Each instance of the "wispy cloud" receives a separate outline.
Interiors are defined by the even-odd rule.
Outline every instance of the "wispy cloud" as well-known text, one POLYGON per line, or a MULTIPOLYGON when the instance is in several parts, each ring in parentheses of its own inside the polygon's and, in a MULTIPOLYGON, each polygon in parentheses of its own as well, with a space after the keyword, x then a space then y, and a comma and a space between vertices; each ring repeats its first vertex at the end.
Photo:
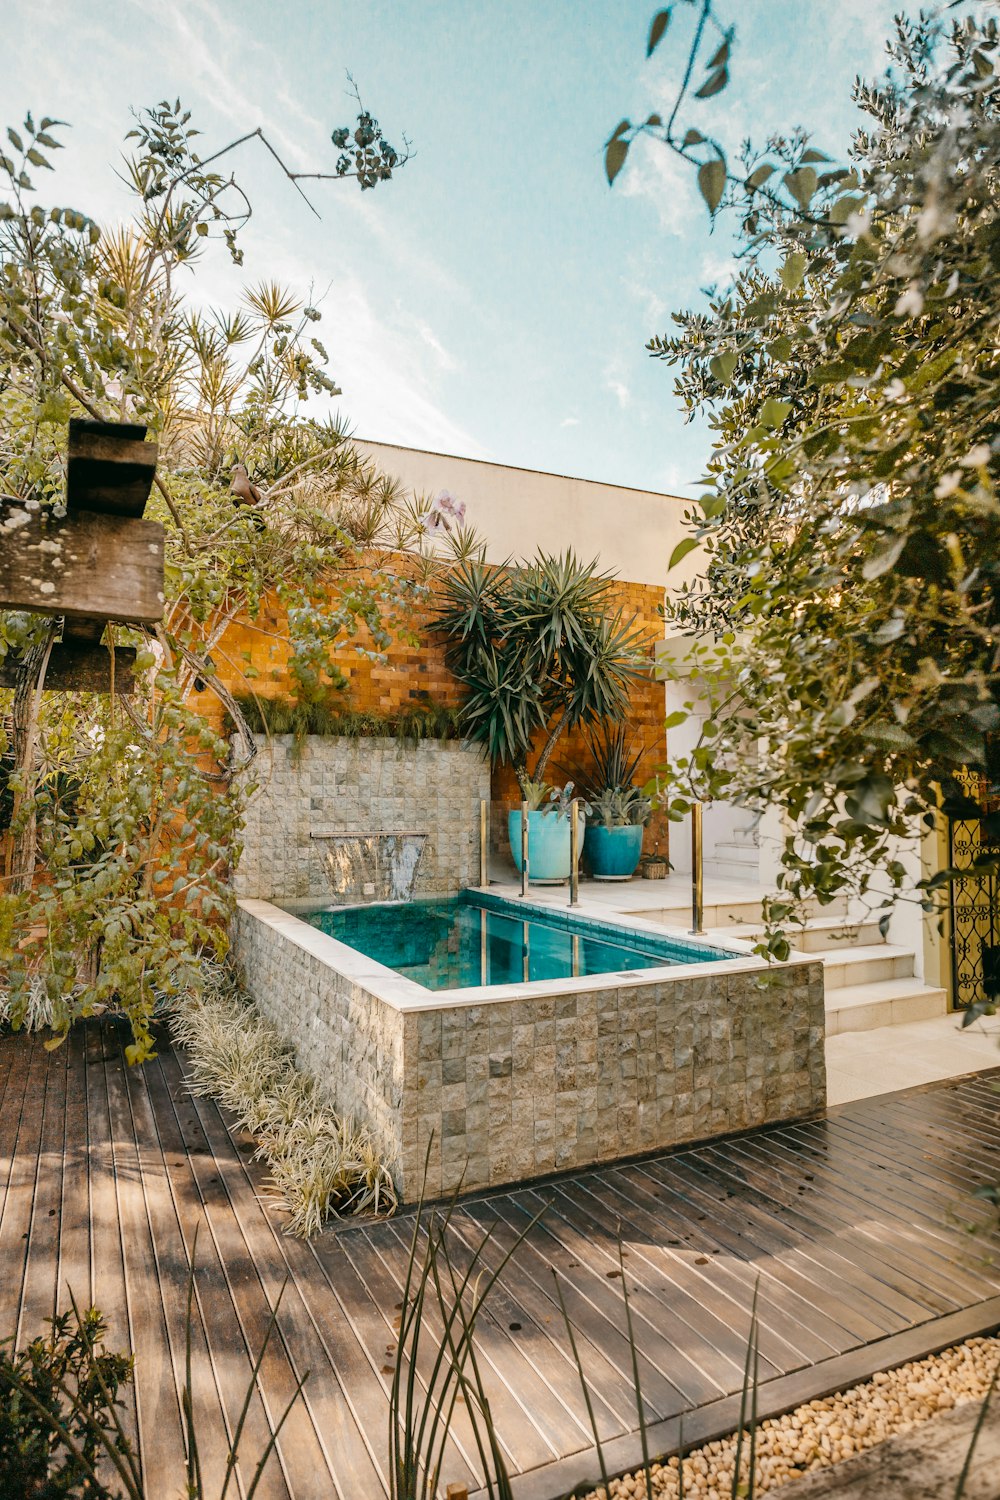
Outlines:
POLYGON ((680 237, 688 233, 704 209, 698 194, 692 167, 667 146, 643 136, 633 146, 627 168, 618 179, 623 196, 647 200, 656 211, 661 230, 669 235, 680 237))
POLYGON ((623 360, 616 356, 607 365, 604 372, 604 385, 616 398, 620 408, 624 410, 630 404, 632 397, 631 391, 625 379, 625 368, 623 360))
MULTIPOLYGON (((243 241, 248 263, 239 273, 220 255, 208 255, 189 284, 200 305, 232 306, 244 281, 268 275, 304 296, 315 277, 318 297, 331 281, 318 332, 330 354, 330 371, 344 391, 344 408, 353 430, 391 442, 490 457, 470 430, 450 413, 456 405, 450 382, 461 366, 431 316, 412 299, 404 306, 394 291, 387 297, 372 274, 372 261, 388 261, 397 274, 405 268, 408 285, 446 291, 451 306, 469 296, 412 233, 401 236, 392 191, 361 195, 353 183, 319 185, 312 194, 325 218, 321 233, 259 143, 248 143, 231 161, 249 187, 256 212, 243 241)), ((44 79, 47 87, 32 103, 36 109, 80 121, 67 140, 82 168, 74 178, 74 201, 109 224, 121 214, 127 203, 114 177, 114 146, 128 127, 127 103, 179 91, 205 133, 203 151, 261 126, 291 169, 316 169, 330 154, 329 130, 353 115, 347 84, 330 99, 330 120, 320 120, 295 86, 291 68, 227 0, 179 0, 155 8, 148 0, 126 0, 121 26, 109 26, 107 10, 52 0, 41 13, 26 0, 15 0, 14 40, 32 90, 44 79), (70 61, 81 49, 100 59, 100 76, 84 79, 70 61), (140 62, 136 37, 144 35, 140 62)))
POLYGON ((399 308, 400 314, 412 327, 418 337, 434 356, 437 366, 443 371, 450 373, 459 370, 459 362, 455 357, 444 345, 434 330, 427 322, 412 314, 406 314, 399 308))
MULTIPOLYGON (((397 303, 389 310, 375 304, 367 277, 351 267, 340 270, 332 293, 321 306, 323 318, 317 330, 330 356, 330 371, 344 391, 344 408, 353 431, 371 439, 476 457, 492 457, 470 430, 448 413, 453 404, 450 377, 460 366, 431 326, 397 303)), ((293 235, 284 229, 277 234, 266 233, 256 255, 279 281, 301 290, 308 284, 309 266, 293 235)))
POLYGON ((580 418, 573 416, 569 416, 562 419, 559 425, 562 428, 568 428, 580 425, 580 418))

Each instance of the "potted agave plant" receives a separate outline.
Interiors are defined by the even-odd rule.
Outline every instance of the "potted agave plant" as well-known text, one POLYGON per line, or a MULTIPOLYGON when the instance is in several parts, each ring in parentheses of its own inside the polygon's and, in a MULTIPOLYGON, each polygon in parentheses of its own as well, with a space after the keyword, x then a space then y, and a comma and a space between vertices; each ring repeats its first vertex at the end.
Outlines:
POLYGON ((584 853, 594 879, 610 881, 630 879, 637 867, 641 856, 644 826, 651 813, 651 804, 638 787, 606 788, 591 804, 592 819, 588 824, 584 845, 584 853))
POLYGON ((584 854, 591 873, 598 880, 627 880, 635 873, 642 851, 644 826, 652 813, 652 804, 636 783, 647 746, 635 737, 624 723, 605 721, 587 736, 587 761, 566 766, 577 778, 588 801, 590 814, 584 845, 584 854))
MULTIPOLYGON (((545 783, 528 781, 524 788, 528 805, 528 841, 529 879, 535 883, 561 882, 568 878, 571 868, 571 832, 570 813, 574 789, 573 783, 569 782, 561 789, 550 787, 545 783)), ((508 834, 511 851, 518 874, 522 871, 521 808, 515 808, 508 813, 508 834)), ((582 802, 579 812, 582 821, 590 808, 582 802)))

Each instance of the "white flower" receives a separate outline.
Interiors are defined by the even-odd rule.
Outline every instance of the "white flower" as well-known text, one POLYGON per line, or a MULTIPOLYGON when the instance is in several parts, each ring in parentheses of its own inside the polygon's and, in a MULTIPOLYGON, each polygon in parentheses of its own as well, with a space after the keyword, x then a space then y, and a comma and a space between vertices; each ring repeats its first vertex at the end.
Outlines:
POLYGON ((939 499, 945 498, 953 493, 959 488, 962 476, 959 470, 953 470, 943 475, 934 490, 935 497, 939 499))
POLYGON ((986 466, 990 462, 991 454, 990 447, 986 444, 976 444, 961 461, 962 465, 967 468, 978 468, 986 466))
POLYGON ((894 378, 885 386, 885 395, 888 400, 893 401, 899 401, 905 399, 907 393, 905 384, 900 378, 894 378))
POLYGON ((437 509, 443 516, 451 518, 459 523, 464 519, 465 511, 465 504, 457 499, 449 491, 443 490, 437 496, 434 503, 437 509))
POLYGON ((453 524, 460 526, 464 520, 466 508, 464 502, 459 501, 448 490, 442 490, 435 497, 422 522, 422 528, 425 533, 433 534, 442 529, 451 531, 453 524))
POLYGON ((924 304, 923 294, 918 284, 912 281, 899 298, 894 309, 895 317, 916 317, 922 312, 924 304))
POLYGON ((849 214, 845 222, 845 232, 855 239, 865 238, 869 235, 871 227, 871 212, 867 209, 859 211, 855 210, 849 214))

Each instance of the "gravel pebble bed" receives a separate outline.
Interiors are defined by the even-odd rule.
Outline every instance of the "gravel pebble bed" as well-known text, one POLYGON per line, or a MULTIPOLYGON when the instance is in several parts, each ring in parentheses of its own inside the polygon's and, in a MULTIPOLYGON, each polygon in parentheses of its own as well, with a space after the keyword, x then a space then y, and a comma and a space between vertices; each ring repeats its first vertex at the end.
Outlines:
MULTIPOLYGON (((826 1467, 872 1447, 966 1401, 983 1400, 1000 1358, 1000 1336, 971 1339, 931 1357, 876 1374, 871 1380, 822 1400, 813 1400, 780 1417, 760 1422, 757 1432, 757 1494, 762 1493, 814 1470, 826 1467)), ((684 1458, 684 1500, 730 1500, 736 1449, 735 1434, 695 1450, 684 1458)), ((679 1493, 677 1457, 651 1465, 654 1497, 675 1497, 679 1493)), ((610 1497, 635 1500, 646 1496, 645 1476, 639 1471, 610 1481, 610 1497)), ((586 1500, 604 1500, 603 1484, 586 1496, 586 1500)), ((740 1477, 747 1477, 746 1439, 740 1477)))

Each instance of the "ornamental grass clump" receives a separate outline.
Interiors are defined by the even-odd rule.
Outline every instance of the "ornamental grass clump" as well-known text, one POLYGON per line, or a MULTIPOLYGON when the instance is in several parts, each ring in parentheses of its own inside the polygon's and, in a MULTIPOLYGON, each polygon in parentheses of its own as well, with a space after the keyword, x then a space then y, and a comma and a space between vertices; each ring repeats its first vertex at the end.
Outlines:
POLYGON ((330 1217, 370 1212, 390 1214, 398 1205, 390 1171, 368 1133, 334 1112, 314 1083, 297 1069, 291 1049, 243 993, 228 970, 212 972, 201 994, 174 1001, 167 1014, 173 1040, 185 1048, 191 1092, 210 1096, 228 1109, 257 1140, 256 1158, 266 1161, 278 1202, 289 1213, 287 1232, 304 1238, 317 1234, 330 1217))

